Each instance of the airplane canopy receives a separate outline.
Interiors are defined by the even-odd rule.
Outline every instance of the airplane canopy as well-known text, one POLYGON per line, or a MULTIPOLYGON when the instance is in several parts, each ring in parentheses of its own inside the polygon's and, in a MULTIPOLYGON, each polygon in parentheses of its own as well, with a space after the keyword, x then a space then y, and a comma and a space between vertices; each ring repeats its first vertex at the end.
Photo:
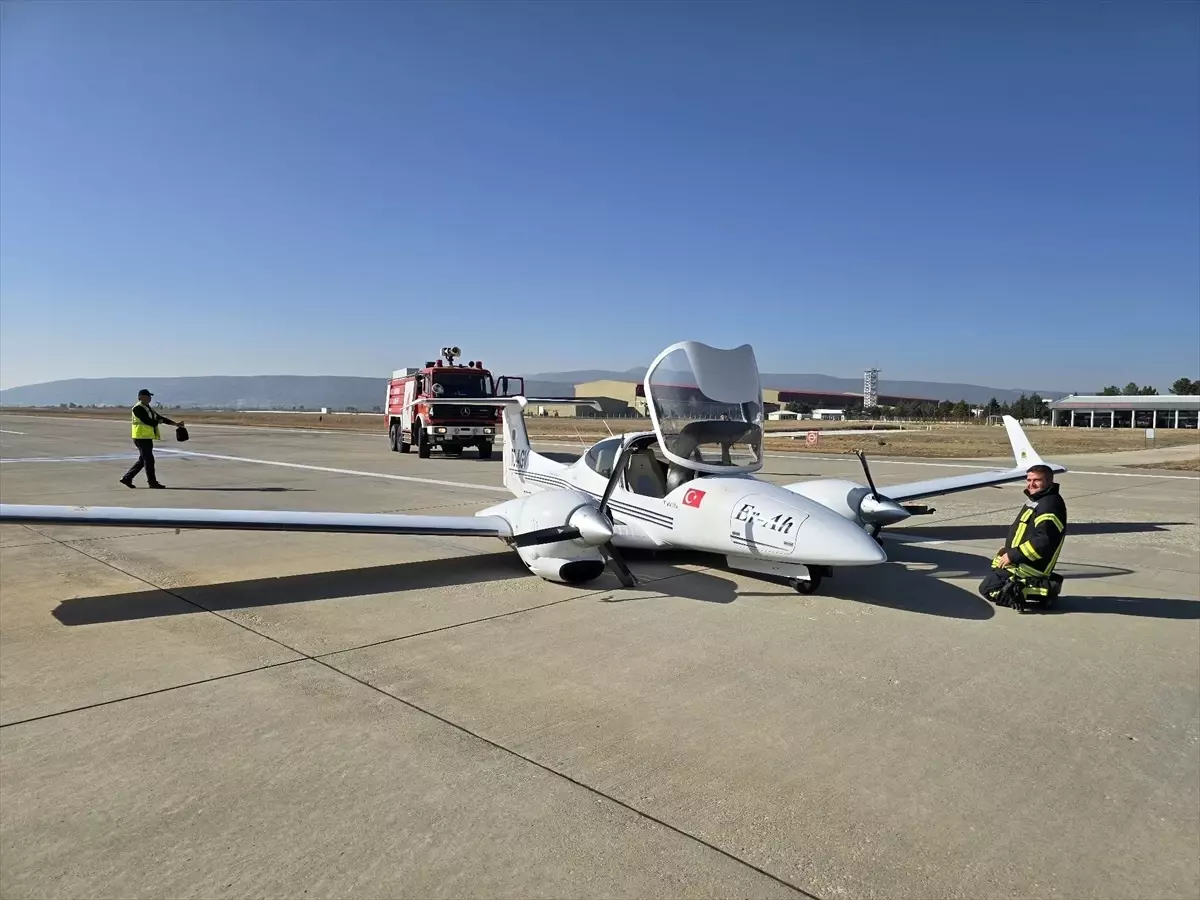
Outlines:
POLYGON ((762 467, 763 405, 759 372, 752 347, 748 343, 726 351, 695 341, 685 341, 674 344, 662 351, 649 368, 644 380, 648 408, 661 451, 674 464, 693 471, 727 474, 738 471, 753 472, 762 467))

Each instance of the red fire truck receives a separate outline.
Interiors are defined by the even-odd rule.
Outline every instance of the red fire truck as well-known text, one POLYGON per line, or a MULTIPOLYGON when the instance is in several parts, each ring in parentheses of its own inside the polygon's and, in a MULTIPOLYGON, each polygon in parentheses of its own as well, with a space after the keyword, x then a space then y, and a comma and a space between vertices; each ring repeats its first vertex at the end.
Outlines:
POLYGON ((446 455, 459 455, 467 445, 477 447, 481 459, 490 459, 495 438, 500 429, 502 419, 499 407, 456 405, 454 399, 471 399, 518 395, 524 392, 524 378, 504 376, 496 380, 479 360, 456 364, 454 360, 462 354, 458 347, 446 347, 441 350, 443 359, 425 362, 423 367, 394 370, 388 386, 386 409, 391 450, 406 453, 415 446, 420 457, 427 458, 434 447, 440 447, 446 455))

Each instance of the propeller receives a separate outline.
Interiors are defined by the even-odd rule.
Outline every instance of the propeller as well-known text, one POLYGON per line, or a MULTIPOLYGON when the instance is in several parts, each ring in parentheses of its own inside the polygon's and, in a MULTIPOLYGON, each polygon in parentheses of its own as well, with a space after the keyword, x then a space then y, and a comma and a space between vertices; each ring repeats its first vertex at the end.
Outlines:
POLYGON ((901 505, 890 499, 880 495, 873 480, 865 454, 862 450, 856 448, 855 452, 859 459, 870 487, 870 495, 864 496, 860 502, 859 513, 862 520, 872 525, 872 535, 876 537, 883 526, 896 524, 908 518, 912 513, 901 505))
POLYGON ((638 581, 612 543, 614 519, 609 509, 609 501, 616 486, 626 469, 630 458, 624 443, 618 452, 612 471, 598 507, 582 506, 572 514, 567 524, 551 526, 522 533, 513 538, 512 543, 519 547, 525 547, 576 539, 581 539, 590 544, 595 545, 624 587, 635 587, 638 581))
MULTIPOLYGON (((609 506, 611 496, 617 484, 627 468, 630 457, 627 443, 623 441, 613 466, 613 470, 601 499, 598 510, 611 526, 615 523, 609 506)), ((637 581, 610 539, 602 544, 598 548, 624 587, 636 587, 637 581)))

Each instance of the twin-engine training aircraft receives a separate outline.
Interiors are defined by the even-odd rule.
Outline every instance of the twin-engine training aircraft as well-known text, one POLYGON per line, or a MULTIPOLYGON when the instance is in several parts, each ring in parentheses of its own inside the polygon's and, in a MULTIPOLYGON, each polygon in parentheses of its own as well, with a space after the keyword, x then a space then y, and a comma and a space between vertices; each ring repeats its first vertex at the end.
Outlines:
POLYGON ((879 529, 934 510, 907 501, 1022 480, 1029 466, 1044 464, 1015 419, 1003 418, 1015 457, 1015 468, 876 488, 864 456, 859 454, 868 486, 841 479, 817 479, 778 486, 753 475, 763 467, 763 404, 759 370, 750 344, 724 351, 693 340, 670 345, 655 358, 643 381, 652 430, 601 439, 572 464, 561 464, 532 450, 523 417, 528 398, 455 399, 454 403, 503 407, 503 483, 515 497, 469 516, 441 516, 218 509, 87 507, 0 504, 0 522, 143 527, 475 536, 498 538, 514 548, 528 570, 547 580, 578 585, 600 577, 609 566, 627 588, 637 583, 616 548, 683 549, 724 555, 728 567, 792 585, 799 593, 812 593, 834 567, 873 565, 887 561, 878 539, 879 529))

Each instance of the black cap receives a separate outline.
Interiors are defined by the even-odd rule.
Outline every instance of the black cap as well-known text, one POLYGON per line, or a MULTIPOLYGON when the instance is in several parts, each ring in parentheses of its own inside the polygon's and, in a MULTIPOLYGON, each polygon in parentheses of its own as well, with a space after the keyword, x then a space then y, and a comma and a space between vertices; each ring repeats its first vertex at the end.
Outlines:
POLYGON ((138 396, 146 395, 149 396, 153 396, 152 392, 147 389, 143 389, 138 392, 138 396))

